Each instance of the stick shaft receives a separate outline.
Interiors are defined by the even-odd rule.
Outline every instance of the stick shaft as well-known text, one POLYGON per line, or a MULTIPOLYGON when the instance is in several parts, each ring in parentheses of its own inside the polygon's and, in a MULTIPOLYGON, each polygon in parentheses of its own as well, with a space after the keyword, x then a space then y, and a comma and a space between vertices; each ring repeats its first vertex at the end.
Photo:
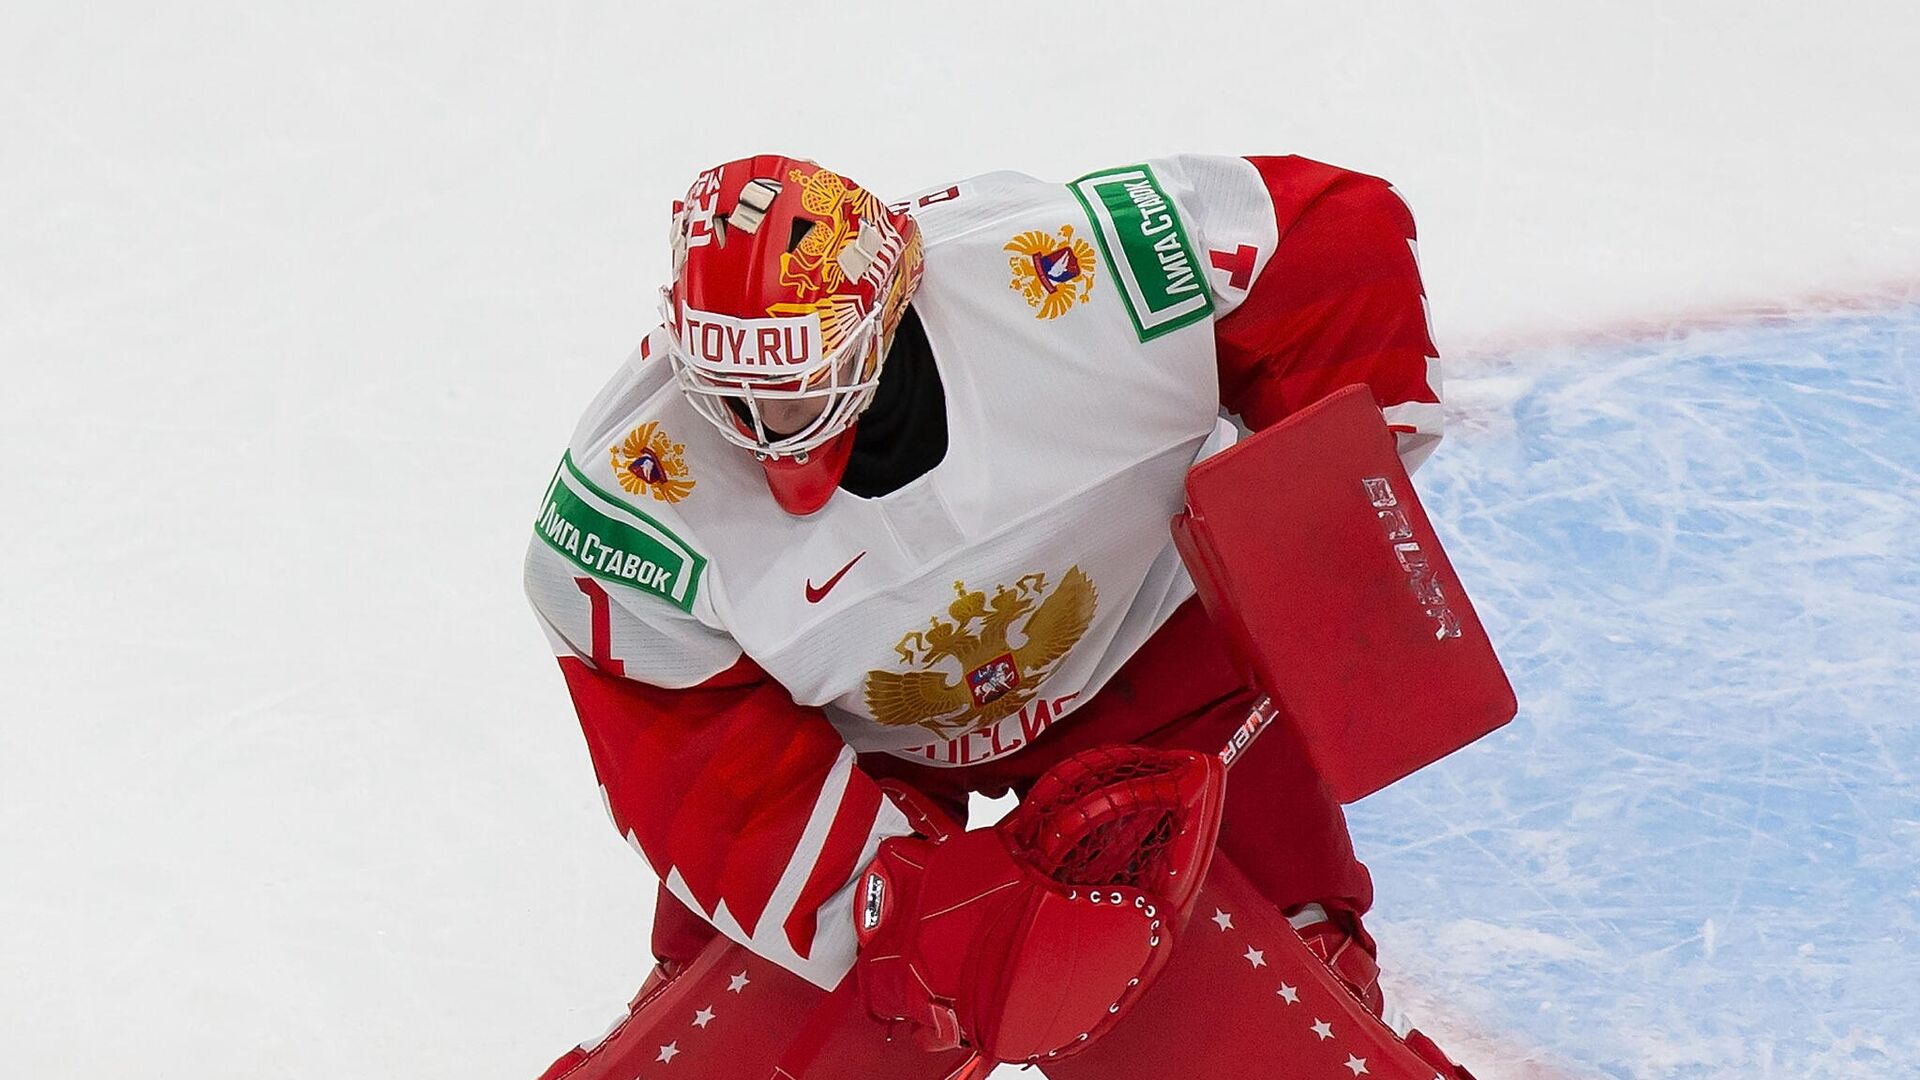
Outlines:
POLYGON ((1254 705, 1246 719, 1229 737, 1224 745, 1217 753, 1223 765, 1230 769, 1246 750, 1272 722, 1278 714, 1278 708, 1273 703, 1271 697, 1263 695, 1254 705))

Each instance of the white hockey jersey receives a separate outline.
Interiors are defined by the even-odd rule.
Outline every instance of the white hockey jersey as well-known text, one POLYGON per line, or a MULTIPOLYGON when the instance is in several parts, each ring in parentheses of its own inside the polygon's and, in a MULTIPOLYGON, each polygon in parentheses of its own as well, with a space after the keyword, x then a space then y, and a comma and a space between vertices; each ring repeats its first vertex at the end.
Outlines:
MULTIPOLYGON (((884 752, 935 767, 965 767, 1015 754, 1052 725, 1063 724, 1194 591, 1169 538, 1188 468, 1236 439, 1222 408, 1213 327, 1245 299, 1281 239, 1273 198, 1259 171, 1245 158, 1186 156, 1100 171, 1065 185, 1007 172, 979 176, 911 200, 925 240, 925 276, 914 299, 944 390, 950 441, 939 465, 897 491, 872 499, 839 490, 819 513, 793 518, 777 507, 752 456, 722 439, 683 399, 656 336, 635 351, 586 411, 540 505, 526 567, 528 591, 558 653, 653 688, 696 688, 749 658, 801 706, 818 709, 845 745, 822 775, 783 779, 807 788, 783 865, 767 867, 749 918, 724 884, 693 882, 678 856, 662 857, 621 804, 647 795, 609 791, 617 825, 649 856, 675 893, 737 939, 826 986, 844 971, 853 950, 844 889, 808 912, 805 885, 824 875, 849 880, 882 837, 908 832, 904 819, 882 800, 864 823, 845 820, 854 752, 884 752), (858 841, 830 852, 829 835, 858 841)), ((1406 447, 1424 455, 1439 427, 1435 403, 1386 401, 1406 447)))

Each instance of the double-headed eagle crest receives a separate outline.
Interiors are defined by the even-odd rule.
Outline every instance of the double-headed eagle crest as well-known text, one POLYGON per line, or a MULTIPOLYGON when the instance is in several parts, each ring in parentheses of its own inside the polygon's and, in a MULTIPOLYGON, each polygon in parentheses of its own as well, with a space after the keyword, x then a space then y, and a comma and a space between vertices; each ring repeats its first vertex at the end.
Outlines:
POLYGON ((918 669, 904 672, 873 670, 866 677, 865 702, 878 723, 892 727, 919 725, 941 739, 951 739, 991 725, 1021 710, 1088 630, 1097 608, 1097 591, 1091 579, 1075 565, 1050 590, 1044 573, 1031 573, 988 594, 955 581, 956 600, 947 607, 948 618, 933 617, 927 629, 908 632, 895 647, 902 660, 918 669), (1019 630, 1024 644, 1013 646, 1009 634, 1025 619, 1019 630))
POLYGON ((803 302, 822 292, 833 293, 845 278, 837 256, 854 238, 862 221, 880 221, 884 212, 876 197, 862 189, 850 187, 841 177, 822 167, 810 174, 798 169, 791 170, 787 179, 800 185, 802 208, 816 219, 794 249, 780 256, 781 283, 793 289, 803 302))
MULTIPOLYGON (((788 180, 800 186, 802 209, 814 219, 792 250, 780 256, 781 284, 791 289, 799 301, 769 304, 767 314, 777 317, 819 315, 825 353, 837 351, 868 311, 857 297, 838 290, 848 281, 840 256, 865 228, 874 228, 897 247, 898 234, 888 219, 885 206, 870 192, 848 185, 844 179, 824 168, 809 173, 797 168, 789 171, 788 180)), ((923 253, 918 239, 884 258, 898 262, 888 293, 877 301, 887 305, 882 324, 889 335, 897 324, 909 298, 905 284, 917 281, 923 253)), ((858 376, 865 379, 872 371, 864 367, 858 376)))
POLYGON ((629 494, 650 494, 654 499, 671 504, 686 498, 696 486, 684 458, 685 444, 675 442, 651 420, 634 429, 621 441, 610 448, 610 463, 617 482, 629 494))
POLYGON ((1030 230, 1020 234, 1004 245, 1012 274, 1011 288, 1022 295, 1036 311, 1036 319, 1051 320, 1059 317, 1090 296, 1093 286, 1097 260, 1093 246, 1082 238, 1076 238, 1072 225, 1062 225, 1057 236, 1042 230, 1030 230))

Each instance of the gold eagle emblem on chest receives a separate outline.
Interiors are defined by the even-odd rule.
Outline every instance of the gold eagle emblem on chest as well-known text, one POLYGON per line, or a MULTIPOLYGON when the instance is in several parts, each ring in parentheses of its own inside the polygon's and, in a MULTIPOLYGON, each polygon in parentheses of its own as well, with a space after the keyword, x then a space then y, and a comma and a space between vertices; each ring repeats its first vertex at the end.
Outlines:
POLYGON ((914 669, 906 671, 871 670, 863 687, 866 705, 877 722, 890 727, 918 725, 945 740, 994 724, 1024 707, 1091 626, 1097 604, 1097 591, 1091 579, 1075 565, 1051 589, 1044 573, 1031 573, 988 594, 955 581, 956 599, 947 608, 947 618, 933 617, 926 629, 907 632, 894 649, 914 669), (1017 647, 1011 640, 1016 633, 1023 640, 1017 647))

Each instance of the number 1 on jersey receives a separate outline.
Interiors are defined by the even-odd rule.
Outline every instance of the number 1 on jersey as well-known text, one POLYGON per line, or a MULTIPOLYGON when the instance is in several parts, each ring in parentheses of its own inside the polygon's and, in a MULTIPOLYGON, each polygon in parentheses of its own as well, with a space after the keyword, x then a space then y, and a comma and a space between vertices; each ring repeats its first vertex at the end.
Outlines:
POLYGON ((576 577, 574 581, 579 590, 588 597, 591 611, 590 629, 591 633, 591 659, 595 667, 604 673, 618 677, 624 677, 624 663, 613 657, 611 650, 611 603, 609 595, 597 581, 589 577, 576 577))

